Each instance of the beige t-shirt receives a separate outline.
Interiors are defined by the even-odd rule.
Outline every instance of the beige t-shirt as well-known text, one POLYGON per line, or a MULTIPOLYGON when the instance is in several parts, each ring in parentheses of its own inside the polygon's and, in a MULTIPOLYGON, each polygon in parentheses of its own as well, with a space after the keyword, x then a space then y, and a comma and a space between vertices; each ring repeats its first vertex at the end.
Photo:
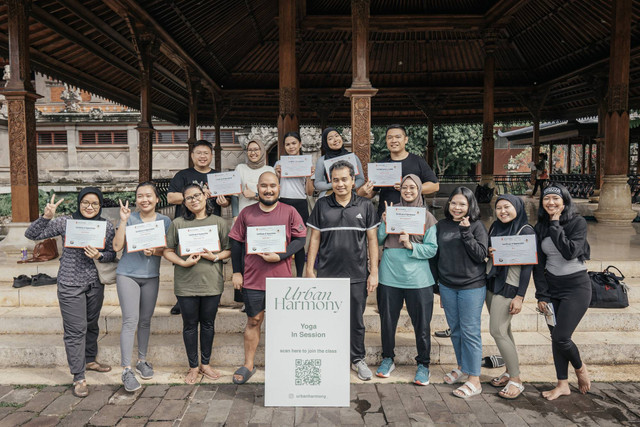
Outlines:
MULTIPOLYGON (((198 263, 190 267, 183 267, 178 265, 174 265, 174 292, 176 296, 213 296, 222 294, 224 287, 224 280, 223 276, 222 261, 214 262, 201 258, 198 263)), ((167 247, 175 250, 179 256, 179 229, 203 226, 217 225, 221 250, 225 250, 230 249, 230 243, 228 237, 230 229, 227 220, 215 215, 210 215, 203 219, 186 220, 181 217, 175 219, 172 223, 167 234, 167 247)), ((187 255, 181 258, 186 259, 187 255)))

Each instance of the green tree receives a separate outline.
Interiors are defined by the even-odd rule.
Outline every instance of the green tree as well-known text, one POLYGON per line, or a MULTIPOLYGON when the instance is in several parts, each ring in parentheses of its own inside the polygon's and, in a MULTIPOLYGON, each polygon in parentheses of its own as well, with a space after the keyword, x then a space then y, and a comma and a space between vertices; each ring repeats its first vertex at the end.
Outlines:
POLYGON ((435 158, 435 170, 438 175, 454 175, 467 174, 470 169, 480 161, 481 156, 482 134, 482 128, 480 124, 448 124, 444 125, 434 126, 434 142, 436 147, 435 158))
MULTIPOLYGON (((409 140, 406 146, 407 151, 420 156, 424 156, 428 137, 428 129, 426 126, 411 125, 405 126, 409 140)), ((371 162, 378 162, 390 154, 386 145, 386 126, 372 126, 372 132, 374 137, 374 141, 371 150, 371 162)))

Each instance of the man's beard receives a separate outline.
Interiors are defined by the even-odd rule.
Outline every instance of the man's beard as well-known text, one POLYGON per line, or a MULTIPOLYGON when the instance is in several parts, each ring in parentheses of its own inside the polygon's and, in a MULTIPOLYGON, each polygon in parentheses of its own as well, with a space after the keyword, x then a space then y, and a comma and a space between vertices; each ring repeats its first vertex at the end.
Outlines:
POLYGON ((271 206, 277 203, 278 199, 276 198, 273 200, 266 200, 259 196, 259 202, 266 206, 271 206))

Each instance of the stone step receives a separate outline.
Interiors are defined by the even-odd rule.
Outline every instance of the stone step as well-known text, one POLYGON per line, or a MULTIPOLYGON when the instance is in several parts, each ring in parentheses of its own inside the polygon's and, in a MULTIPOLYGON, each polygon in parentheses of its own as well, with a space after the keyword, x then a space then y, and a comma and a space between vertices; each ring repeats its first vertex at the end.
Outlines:
MULTIPOLYGON (((18 289, 12 288, 12 282, 0 281, 0 307, 20 307, 24 306, 41 307, 58 307, 56 286, 33 287, 29 286, 18 289)), ((174 305, 176 301, 172 281, 161 281, 157 303, 158 307, 174 305)), ((629 278, 624 281, 630 287, 629 298, 630 303, 640 303, 640 278, 629 278)), ((104 306, 120 306, 115 285, 107 285, 105 289, 104 306)), ((220 304, 228 306, 239 306, 233 300, 234 293, 231 281, 226 281, 220 304)), ((535 287, 532 280, 525 296, 525 303, 535 301, 535 287)), ((368 305, 376 306, 376 296, 374 292, 368 299, 368 305)), ((435 296, 436 305, 439 304, 439 296, 435 296)))
MULTIPOLYGON (((67 363, 62 336, 50 334, 40 336, 36 339, 21 334, 0 335, 0 368, 17 367, 64 367, 67 363)), ((617 364, 632 364, 640 362, 640 332, 620 332, 592 333, 576 332, 573 337, 580 350, 583 359, 592 364, 612 365, 617 364)), ((186 357, 181 336, 177 334, 156 334, 151 337, 148 359, 158 369, 170 366, 186 366, 186 357)), ((521 365, 544 365, 553 363, 549 335, 537 332, 515 332, 514 337, 517 343, 521 365)), ((215 337, 211 364, 225 366, 238 366, 244 360, 243 335, 239 333, 231 334, 218 333, 215 337)), ((120 361, 119 338, 117 334, 105 334, 100 337, 99 348, 99 360, 117 367, 120 361)), ((396 343, 396 364, 413 365, 416 354, 414 336, 409 333, 398 333, 396 343)), ((450 339, 432 338, 431 362, 435 364, 455 364, 455 356, 450 339)), ((375 333, 366 333, 366 362, 374 366, 380 363, 381 357, 380 335, 375 333)), ((483 333, 483 355, 497 354, 498 350, 489 333, 483 333)), ((262 336, 256 357, 256 365, 264 366, 264 336, 262 336)))
MULTIPOLYGON (((58 307, 0 307, 0 334, 63 334, 62 321, 58 307)), ((631 306, 625 309, 589 309, 577 328, 579 332, 634 331, 640 332, 640 306, 631 306)), ((543 317, 536 313, 534 303, 525 303, 522 312, 514 317, 512 323, 512 330, 519 332, 536 332, 547 333, 548 329, 543 317)), ((168 306, 157 306, 151 324, 152 334, 179 334, 182 330, 182 316, 170 315, 168 306)), ((220 307, 216 320, 216 333, 242 333, 246 322, 246 315, 236 308, 220 307)), ((119 334, 122 326, 122 315, 119 307, 105 306, 102 310, 99 322, 101 332, 108 334, 119 334)), ((364 317, 366 332, 380 333, 380 318, 374 306, 367 306, 364 317)), ((431 324, 432 331, 447 329, 447 324, 443 309, 438 304, 434 304, 434 311, 431 324)), ((407 312, 403 308, 398 324, 397 332, 410 333, 414 330, 407 312)), ((489 332, 489 314, 484 306, 482 320, 482 331, 489 332)))

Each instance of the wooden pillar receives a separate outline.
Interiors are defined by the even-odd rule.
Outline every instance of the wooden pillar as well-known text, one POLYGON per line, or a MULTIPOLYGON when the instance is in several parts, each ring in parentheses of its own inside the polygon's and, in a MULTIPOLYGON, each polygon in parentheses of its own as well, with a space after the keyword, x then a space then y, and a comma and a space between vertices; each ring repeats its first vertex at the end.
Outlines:
POLYGON ((201 83, 200 79, 191 67, 186 67, 187 86, 189 97, 189 118, 188 141, 187 139, 189 154, 188 159, 189 167, 193 167, 193 161, 191 157, 191 153, 198 138, 197 137, 198 111, 199 105, 198 101, 201 88, 201 83))
POLYGON ((636 213, 631 209, 631 197, 630 188, 627 182, 627 176, 629 165, 629 110, 628 103, 630 59, 632 0, 614 0, 612 6, 613 11, 611 45, 610 50, 608 91, 605 130, 605 142, 604 177, 601 190, 598 209, 595 213, 597 220, 605 224, 616 225, 628 225, 636 217, 636 213))
POLYGON ((581 144, 582 153, 582 157, 581 174, 587 174, 587 158, 586 151, 587 153, 586 146, 586 145, 583 141, 583 144, 581 144))
POLYGON ((152 144, 155 131, 152 124, 151 98, 152 80, 152 70, 154 61, 159 49, 159 40, 155 34, 148 31, 142 23, 137 22, 130 27, 134 40, 134 45, 138 56, 138 60, 140 75, 140 111, 141 119, 137 127, 139 138, 139 182, 148 181, 152 179, 152 144))
POLYGON ((494 140, 493 136, 494 118, 494 94, 495 72, 495 59, 494 55, 495 47, 495 39, 491 35, 485 39, 484 50, 485 55, 484 62, 483 114, 482 162, 481 169, 482 178, 480 183, 485 184, 489 184, 492 188, 494 185, 494 180, 493 176, 494 170, 494 140))
POLYGON ((425 155, 425 159, 428 165, 432 167, 435 171, 434 158, 434 153, 436 148, 434 144, 434 128, 433 119, 429 116, 427 123, 428 128, 428 132, 427 145, 425 155))
POLYGON ((28 17, 31 6, 31 0, 7 0, 6 4, 8 8, 8 39, 10 76, 3 93, 6 97, 8 108, 8 129, 10 169, 12 222, 17 223, 31 222, 39 217, 38 197, 38 178, 36 132, 35 102, 38 97, 32 86, 29 59, 29 39, 28 17))
POLYGON ((369 12, 370 0, 351 0, 352 26, 352 86, 345 91, 345 96, 350 98, 351 106, 352 151, 358 156, 363 166, 365 177, 367 177, 367 168, 370 158, 371 101, 372 97, 377 93, 377 89, 373 88, 369 80, 368 57, 369 12))
POLYGON ((279 0, 279 111, 277 127, 278 127, 278 156, 286 154, 284 150, 284 143, 283 138, 286 133, 292 131, 299 131, 299 98, 296 55, 296 2, 291 0, 279 0))
MULTIPOLYGON (((531 160, 536 166, 540 160, 540 118, 539 114, 535 114, 533 120, 533 124, 532 135, 533 137, 532 146, 531 160)), ((532 182, 535 182, 536 174, 536 170, 532 170, 531 175, 532 182)))
POLYGON ((221 127, 222 107, 216 99, 214 94, 213 98, 214 108, 214 120, 215 138, 216 138, 214 146, 214 167, 218 172, 222 172, 221 155, 222 150, 221 147, 221 127))

